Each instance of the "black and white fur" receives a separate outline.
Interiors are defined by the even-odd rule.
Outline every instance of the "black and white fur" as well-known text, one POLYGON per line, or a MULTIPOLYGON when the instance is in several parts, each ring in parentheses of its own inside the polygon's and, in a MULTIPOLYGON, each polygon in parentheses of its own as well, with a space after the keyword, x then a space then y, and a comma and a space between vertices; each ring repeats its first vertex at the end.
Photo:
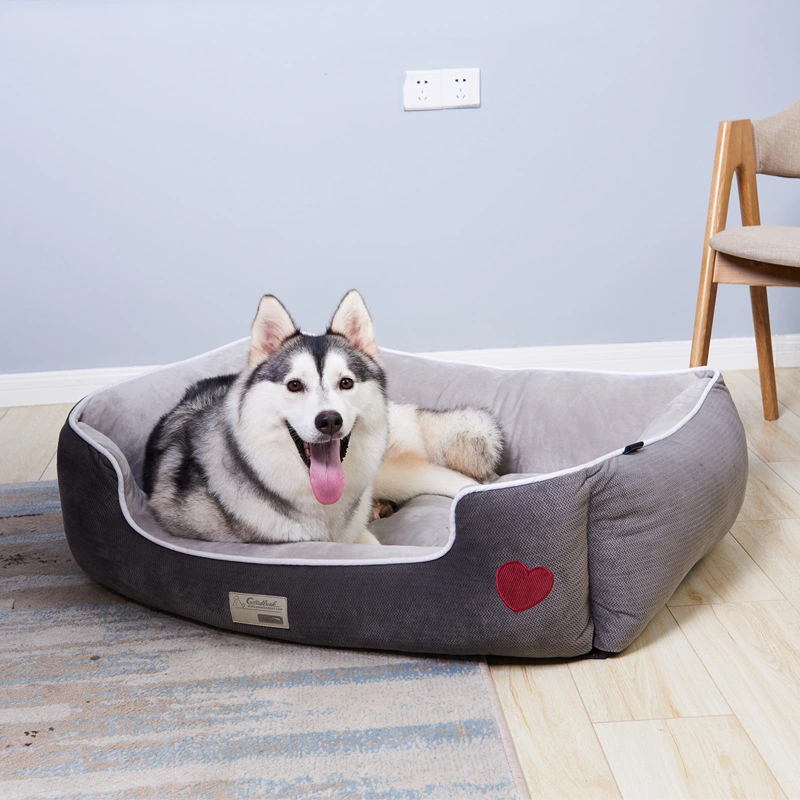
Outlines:
POLYGON ((178 405, 160 419, 147 443, 143 484, 153 513, 166 530, 181 537, 252 542, 324 541, 378 543, 366 528, 375 498, 400 503, 424 492, 454 497, 461 489, 492 476, 499 460, 503 441, 497 424, 488 412, 467 408, 448 412, 430 411, 386 401, 386 376, 381 366, 370 316, 359 293, 351 290, 341 302, 325 335, 301 334, 283 305, 272 295, 263 296, 253 325, 248 366, 240 373, 205 379, 190 387, 178 405), (312 489, 311 452, 340 455, 330 474, 344 478, 340 497, 336 488, 312 489))

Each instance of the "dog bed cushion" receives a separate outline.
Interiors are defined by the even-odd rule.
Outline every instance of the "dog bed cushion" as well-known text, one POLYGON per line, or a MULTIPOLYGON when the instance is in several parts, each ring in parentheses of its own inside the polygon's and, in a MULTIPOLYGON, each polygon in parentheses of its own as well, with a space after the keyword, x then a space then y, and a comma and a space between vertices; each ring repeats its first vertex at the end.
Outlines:
POLYGON ((76 561, 97 581, 152 607, 227 629, 303 643, 437 653, 551 657, 622 651, 669 598, 690 568, 729 530, 742 504, 747 474, 746 439, 736 410, 719 372, 708 368, 648 374, 526 369, 512 370, 450 363, 392 351, 382 351, 391 399, 433 408, 475 405, 493 409, 508 439, 498 481, 463 491, 456 499, 422 495, 370 528, 383 546, 328 543, 253 544, 209 542, 175 537, 162 530, 149 511, 141 487, 145 443, 156 421, 200 378, 237 371, 245 365, 248 341, 242 341, 92 394, 73 409, 60 435, 58 469, 66 535, 76 561))

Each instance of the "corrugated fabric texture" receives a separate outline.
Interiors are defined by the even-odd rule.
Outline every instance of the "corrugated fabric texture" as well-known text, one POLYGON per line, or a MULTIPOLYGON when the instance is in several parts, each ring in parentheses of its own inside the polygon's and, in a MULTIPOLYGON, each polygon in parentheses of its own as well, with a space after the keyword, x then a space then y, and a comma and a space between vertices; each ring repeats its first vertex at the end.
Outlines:
POLYGON ((478 660, 405 656, 297 646, 223 632, 147 609, 93 583, 74 563, 65 544, 60 512, 54 506, 55 485, 0 488, 0 797, 16 800, 27 798, 113 799, 270 797, 279 798, 518 798, 483 675, 484 665, 478 660))
POLYGON ((700 413, 673 435, 633 453, 604 462, 592 478, 589 518, 589 573, 596 648, 618 653, 634 640, 675 591, 684 576, 732 527, 743 501, 748 474, 745 432, 727 389, 721 381, 713 387, 700 413))
POLYGON ((482 580, 466 584, 481 600, 472 631, 462 631, 485 653, 523 657, 564 657, 584 655, 591 650, 593 627, 590 616, 587 559, 587 533, 588 488, 582 473, 574 473, 559 480, 506 488, 466 496, 457 504, 456 517, 458 554, 466 572, 477 563, 482 580), (520 561, 529 568, 545 567, 553 573, 554 586, 545 600, 526 611, 515 613, 502 601, 496 586, 497 569, 510 561, 520 561))

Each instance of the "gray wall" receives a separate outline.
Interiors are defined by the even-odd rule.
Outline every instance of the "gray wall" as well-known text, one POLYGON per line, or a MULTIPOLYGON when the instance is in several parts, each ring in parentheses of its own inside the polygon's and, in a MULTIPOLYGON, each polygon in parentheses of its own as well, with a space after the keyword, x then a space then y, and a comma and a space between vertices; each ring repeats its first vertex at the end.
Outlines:
MULTIPOLYGON (((319 1, 0 2, 0 372, 150 364, 185 357, 245 335, 261 293, 277 293, 305 329, 321 330, 346 289, 361 288, 376 319, 380 340, 386 346, 420 350, 688 339, 691 333, 717 123, 720 119, 767 116, 800 97, 800 5, 792 0, 698 0, 589 2, 574 0, 319 1), (403 113, 400 100, 404 69, 480 66, 484 106, 478 110, 403 113)), ((799 193, 793 182, 762 179, 762 219, 777 223, 800 223, 799 193)), ((715 336, 750 335, 748 292, 725 287, 720 293, 715 336)), ((800 294, 772 291, 775 333, 800 332, 800 294)))

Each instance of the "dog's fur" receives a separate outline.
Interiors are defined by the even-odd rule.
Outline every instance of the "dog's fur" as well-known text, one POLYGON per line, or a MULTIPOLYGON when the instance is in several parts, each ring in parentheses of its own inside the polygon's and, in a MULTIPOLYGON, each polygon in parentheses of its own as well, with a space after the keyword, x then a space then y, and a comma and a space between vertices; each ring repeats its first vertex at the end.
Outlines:
POLYGON ((454 497, 461 489, 492 477, 502 450, 502 435, 490 413, 473 407, 442 412, 391 403, 386 400, 386 379, 375 342, 372 321, 360 295, 352 290, 341 302, 325 335, 301 334, 283 305, 272 295, 263 296, 253 325, 248 366, 240 373, 204 379, 190 387, 179 404, 160 419, 147 443, 143 484, 153 513, 167 531, 182 537, 253 542, 325 541, 378 543, 366 529, 375 498, 399 504, 426 492, 454 497))

